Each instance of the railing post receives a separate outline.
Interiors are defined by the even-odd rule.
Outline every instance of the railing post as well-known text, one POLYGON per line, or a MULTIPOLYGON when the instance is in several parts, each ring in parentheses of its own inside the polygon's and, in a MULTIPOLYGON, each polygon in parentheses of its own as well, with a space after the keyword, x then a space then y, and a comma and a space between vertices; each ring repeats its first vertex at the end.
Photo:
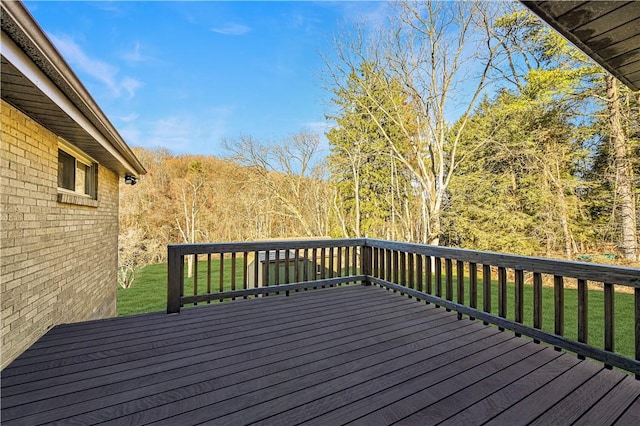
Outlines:
MULTIPOLYGON (((615 311, 614 307, 615 295, 613 284, 604 282, 604 350, 612 352, 615 350, 615 311)), ((605 363, 605 368, 612 369, 611 365, 605 363)))
MULTIPOLYGON (((634 313, 635 319, 634 323, 635 341, 635 357, 636 361, 640 361, 640 288, 635 288, 634 291, 634 313)), ((640 380, 640 374, 635 374, 636 379, 640 380)))
POLYGON ((180 300, 182 296, 183 283, 184 277, 184 255, 180 254, 177 248, 168 246, 168 274, 167 281, 168 285, 167 298, 167 314, 180 313, 181 304, 180 300))
POLYGON ((365 280, 362 284, 366 285, 370 285, 369 277, 372 275, 372 270, 373 266, 372 263, 373 259, 372 258, 372 248, 365 243, 361 248, 361 273, 365 276, 365 280))

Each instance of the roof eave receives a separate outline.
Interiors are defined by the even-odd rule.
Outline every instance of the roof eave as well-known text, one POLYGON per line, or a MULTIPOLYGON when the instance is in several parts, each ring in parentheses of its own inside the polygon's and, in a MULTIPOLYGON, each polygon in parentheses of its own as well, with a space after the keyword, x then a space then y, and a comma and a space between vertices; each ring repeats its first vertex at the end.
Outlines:
POLYGON ((559 22, 545 10, 540 7, 539 2, 530 0, 520 0, 521 3, 565 38, 624 84, 632 90, 636 91, 640 90, 640 86, 636 85, 628 79, 615 67, 608 61, 603 58, 586 44, 583 40, 567 29, 563 24, 559 22))
POLYGON ((19 1, 2 1, 2 7, 3 33, 5 29, 5 20, 9 18, 20 33, 21 38, 13 34, 7 34, 40 69, 66 96, 123 158, 127 172, 136 175, 145 174, 146 170, 81 82, 23 4, 19 1), (48 66, 41 66, 43 62, 48 66))

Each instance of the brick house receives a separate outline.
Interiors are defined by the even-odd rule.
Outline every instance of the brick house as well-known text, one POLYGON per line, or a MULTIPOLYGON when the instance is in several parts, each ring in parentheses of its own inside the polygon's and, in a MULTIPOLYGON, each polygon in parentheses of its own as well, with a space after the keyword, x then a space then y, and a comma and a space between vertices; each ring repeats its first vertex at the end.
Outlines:
POLYGON ((116 314, 119 180, 126 176, 134 178, 145 172, 144 168, 21 2, 2 2, 1 67, 1 192, 0 264, 2 349, 2 369, 56 324, 111 317, 116 314))

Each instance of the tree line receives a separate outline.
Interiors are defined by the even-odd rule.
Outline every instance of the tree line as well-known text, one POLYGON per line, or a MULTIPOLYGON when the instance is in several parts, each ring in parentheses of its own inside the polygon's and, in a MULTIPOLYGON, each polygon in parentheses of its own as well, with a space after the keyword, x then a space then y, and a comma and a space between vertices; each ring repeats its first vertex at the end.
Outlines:
POLYGON ((320 155, 320 135, 302 131, 276 143, 265 143, 246 135, 224 142, 230 154, 227 158, 192 155, 175 155, 165 150, 134 149, 149 172, 136 187, 121 186, 120 229, 120 285, 129 285, 138 266, 164 260, 166 244, 299 237, 371 237, 523 254, 575 258, 590 253, 617 253, 631 262, 638 261, 638 221, 640 194, 640 93, 632 93, 516 3, 431 1, 427 2, 393 2, 386 22, 372 25, 357 21, 336 36, 331 52, 325 55, 326 72, 323 78, 333 105, 326 118, 333 125, 326 134, 331 154, 320 155))

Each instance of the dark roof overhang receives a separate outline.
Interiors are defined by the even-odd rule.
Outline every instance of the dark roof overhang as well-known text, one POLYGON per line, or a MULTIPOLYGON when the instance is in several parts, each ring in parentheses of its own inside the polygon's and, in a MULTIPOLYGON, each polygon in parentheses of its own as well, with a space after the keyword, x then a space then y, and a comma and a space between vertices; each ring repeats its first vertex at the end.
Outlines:
POLYGON ((609 72, 634 91, 640 90, 640 1, 520 1, 524 5, 609 72))

